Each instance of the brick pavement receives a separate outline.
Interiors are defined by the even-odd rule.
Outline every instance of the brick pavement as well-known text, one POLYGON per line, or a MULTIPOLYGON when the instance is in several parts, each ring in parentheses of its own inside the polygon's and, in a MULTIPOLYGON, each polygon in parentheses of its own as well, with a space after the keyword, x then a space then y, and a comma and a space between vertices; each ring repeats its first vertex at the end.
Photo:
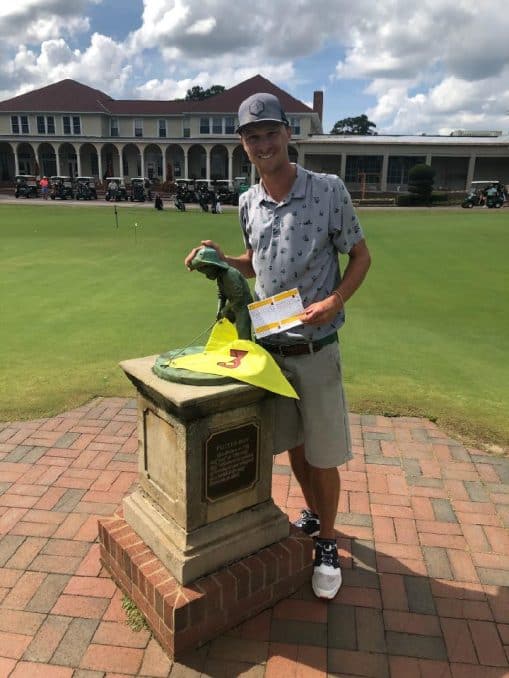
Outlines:
MULTIPOLYGON (((0 425, 0 678, 75 678, 231 676, 276 677, 362 676, 377 678, 503 678, 509 673, 509 460, 466 447, 442 434, 435 425, 422 419, 351 416, 356 455, 342 473, 343 492, 336 523, 345 582, 336 600, 329 604, 314 599, 308 584, 295 595, 194 652, 178 663, 171 663, 147 631, 134 633, 126 626, 120 595, 98 561, 97 517, 111 515, 136 479, 136 410, 132 399, 98 398, 87 405, 49 419, 0 425)), ((289 468, 287 455, 279 455, 273 468, 273 497, 293 520, 302 505, 302 497, 289 468)))

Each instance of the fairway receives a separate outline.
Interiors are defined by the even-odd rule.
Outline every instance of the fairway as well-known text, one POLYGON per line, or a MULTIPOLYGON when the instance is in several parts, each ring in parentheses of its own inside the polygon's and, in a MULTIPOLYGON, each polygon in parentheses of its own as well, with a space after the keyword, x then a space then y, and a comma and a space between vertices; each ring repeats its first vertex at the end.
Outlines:
MULTIPOLYGON (((184 255, 205 236, 219 242, 231 253, 241 252, 243 245, 235 212, 217 215, 133 207, 118 209, 118 229, 113 206, 93 206, 2 204, 0 208, 0 302, 1 306, 0 343, 1 376, 0 421, 44 416, 82 403, 97 395, 133 395, 133 388, 118 367, 119 360, 161 353, 190 343, 214 321, 216 303, 216 287, 199 274, 187 272, 183 265, 184 255)), ((447 429, 478 442, 492 442, 505 445, 509 443, 508 403, 509 399, 507 269, 509 210, 359 210, 373 258, 372 268, 363 287, 348 304, 348 321, 341 334, 345 381, 351 411, 363 413, 408 414, 430 417, 447 429)))

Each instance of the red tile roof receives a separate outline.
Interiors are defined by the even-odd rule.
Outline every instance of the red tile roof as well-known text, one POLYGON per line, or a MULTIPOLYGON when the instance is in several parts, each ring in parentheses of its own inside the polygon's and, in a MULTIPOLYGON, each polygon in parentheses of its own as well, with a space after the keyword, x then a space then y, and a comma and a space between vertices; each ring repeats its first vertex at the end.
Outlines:
POLYGON ((61 81, 10 99, 0 102, 0 111, 27 112, 107 112, 109 106, 113 100, 110 96, 99 90, 92 88, 70 79, 66 79, 61 81))
POLYGON ((312 109, 260 75, 257 75, 217 95, 201 101, 171 100, 116 100, 104 93, 73 80, 67 79, 10 99, 0 102, 0 112, 91 112, 115 115, 165 115, 202 112, 207 113, 236 113, 242 100, 257 92, 268 92, 278 96, 284 109, 287 114, 302 113, 313 113, 312 109))

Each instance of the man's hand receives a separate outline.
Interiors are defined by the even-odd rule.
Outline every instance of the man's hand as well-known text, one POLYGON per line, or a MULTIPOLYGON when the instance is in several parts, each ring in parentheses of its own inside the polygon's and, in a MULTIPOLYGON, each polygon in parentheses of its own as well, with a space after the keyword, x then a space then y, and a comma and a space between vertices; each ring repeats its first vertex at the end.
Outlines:
POLYGON ((219 245, 210 240, 201 241, 201 245, 192 249, 185 259, 185 265, 189 270, 193 270, 189 267, 191 262, 198 252, 200 250, 205 246, 213 248, 217 252, 220 259, 224 261, 225 260, 225 256, 221 249, 219 245))
POLYGON ((323 300, 312 304, 305 308, 302 318, 302 324, 322 325, 332 321, 336 316, 342 306, 341 301, 337 295, 331 295, 323 300))

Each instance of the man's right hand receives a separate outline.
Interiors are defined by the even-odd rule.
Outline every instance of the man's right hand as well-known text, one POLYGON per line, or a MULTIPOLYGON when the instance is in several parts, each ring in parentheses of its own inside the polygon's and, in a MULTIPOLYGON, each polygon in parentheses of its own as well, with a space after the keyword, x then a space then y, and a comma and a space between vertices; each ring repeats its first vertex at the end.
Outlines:
POLYGON ((190 263, 196 255, 199 250, 200 250, 205 246, 213 248, 217 253, 221 260, 225 261, 225 256, 221 249, 219 245, 210 240, 202 240, 201 245, 192 249, 185 259, 185 265, 189 270, 193 270, 190 267, 190 263))

